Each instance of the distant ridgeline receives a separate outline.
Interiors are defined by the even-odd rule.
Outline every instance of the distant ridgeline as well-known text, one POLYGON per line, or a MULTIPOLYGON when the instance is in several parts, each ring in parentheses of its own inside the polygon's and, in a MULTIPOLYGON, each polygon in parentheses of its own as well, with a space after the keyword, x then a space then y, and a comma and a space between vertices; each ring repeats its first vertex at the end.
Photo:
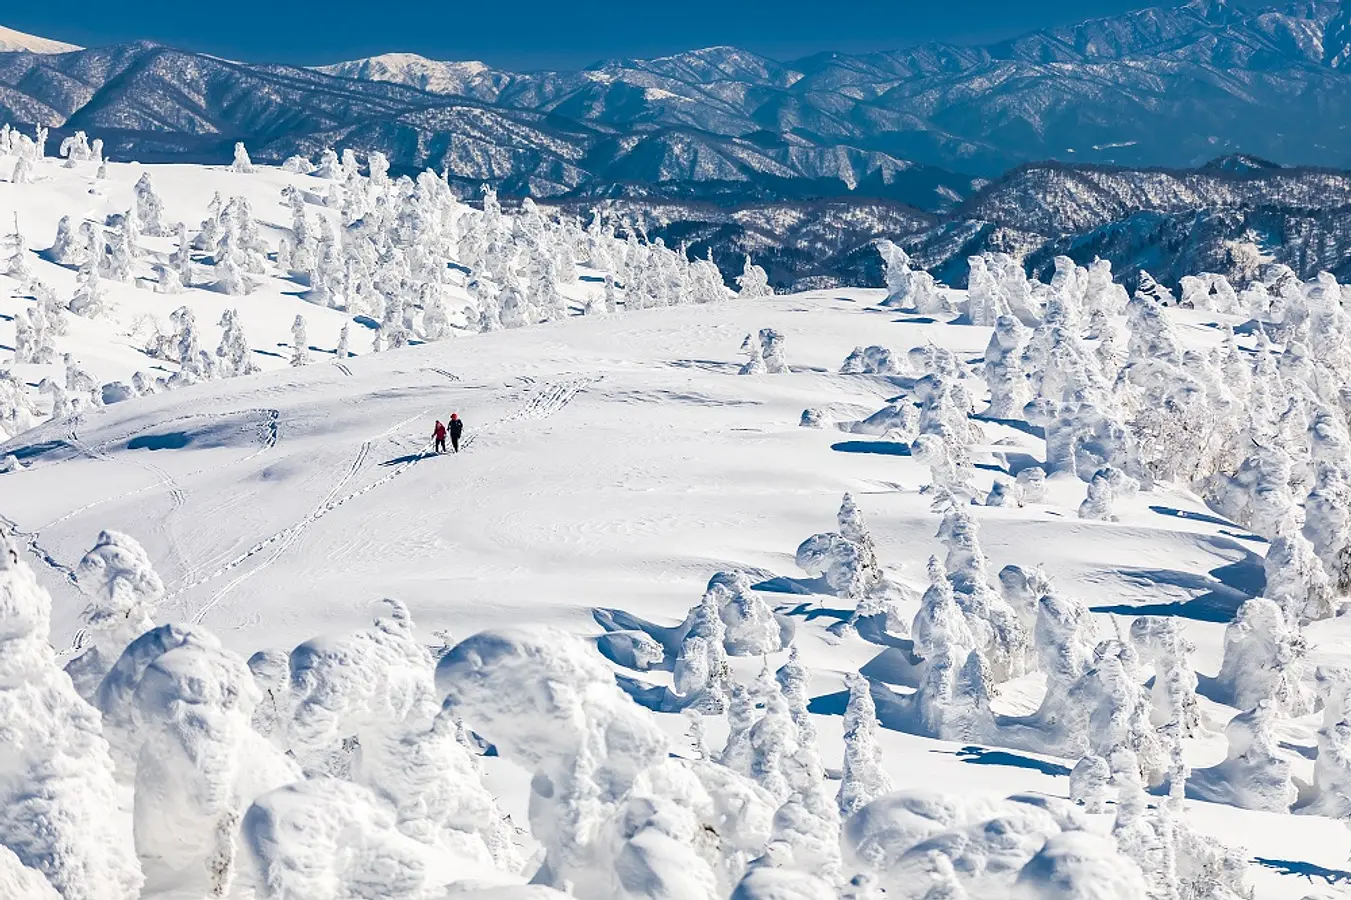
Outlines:
POLYGON ((81 129, 103 139, 109 159, 227 163, 236 140, 244 140, 256 160, 275 163, 332 147, 384 153, 396 176, 433 168, 469 197, 490 185, 504 198, 529 196, 580 210, 611 202, 667 243, 713 257, 729 278, 739 272, 746 251, 766 266, 777 288, 881 283, 875 238, 894 238, 939 278, 964 285, 968 255, 996 250, 1025 257, 1032 272, 1046 272, 1060 253, 1084 264, 1101 255, 1130 283, 1141 268, 1174 287, 1183 273, 1208 269, 1241 281, 1252 267, 1252 249, 1308 278, 1325 269, 1347 276, 1344 176, 1289 166, 1345 167, 1351 163, 1342 128, 1351 118, 1351 18, 1343 4, 1319 1, 1257 11, 1232 8, 1219 0, 1195 0, 1177 8, 1146 9, 1049 30, 982 47, 935 45, 860 55, 826 53, 782 63, 731 47, 713 47, 650 60, 611 60, 577 71, 516 73, 473 62, 442 62, 407 54, 389 54, 316 68, 238 63, 143 42, 86 50, 15 33, 1 40, 0 120, 47 126, 58 139, 81 129))

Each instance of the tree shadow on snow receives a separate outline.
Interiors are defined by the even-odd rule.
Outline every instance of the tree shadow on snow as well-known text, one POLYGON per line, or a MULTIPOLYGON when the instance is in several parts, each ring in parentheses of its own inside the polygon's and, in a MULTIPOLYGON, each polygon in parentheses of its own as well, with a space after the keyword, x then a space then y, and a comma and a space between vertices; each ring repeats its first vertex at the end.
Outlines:
POLYGON ((1005 426, 1038 439, 1045 439, 1044 428, 1022 420, 1001 418, 982 415, 971 415, 971 419, 981 422, 1005 426))
POLYGON ((831 449, 839 452, 850 453, 872 454, 909 457, 911 453, 910 446, 906 443, 894 441, 856 441, 838 442, 831 445, 831 449))
POLYGON ((174 432, 158 435, 144 435, 133 438, 126 443, 126 450, 132 450, 144 449, 153 451, 182 449, 192 443, 192 437, 185 432, 174 432))
MULTIPOLYGON (((818 595, 831 593, 831 588, 824 578, 796 578, 788 576, 775 576, 752 585, 753 590, 764 592, 803 595, 818 595)), ((806 604, 796 610, 788 612, 797 615, 806 604)), ((850 614, 846 612, 845 618, 850 614)))
POLYGON ((1020 768, 1033 770, 1052 777, 1068 777, 1071 773, 1071 769, 1063 765, 1033 758, 1016 753, 973 745, 967 745, 955 751, 933 750, 929 752, 947 755, 953 755, 964 762, 972 764, 1020 768))
POLYGON ((1329 885, 1342 884, 1351 885, 1351 872, 1347 871, 1328 868, 1304 861, 1284 860, 1255 857, 1253 861, 1260 865, 1274 870, 1283 875, 1294 875, 1301 876, 1312 882, 1314 878, 1319 878, 1329 885))
POLYGON ((1223 518, 1214 515, 1189 511, 1160 505, 1150 505, 1149 509, 1158 514, 1166 516, 1221 526, 1246 533, 1242 526, 1223 518))
POLYGON ((1122 604, 1093 607, 1091 611, 1124 615, 1145 615, 1176 616, 1194 620, 1224 624, 1232 620, 1239 606, 1247 600, 1263 594, 1266 584, 1262 558, 1229 538, 1208 538, 1203 541, 1214 549, 1240 553, 1239 559, 1212 570, 1206 575, 1167 569, 1117 569, 1114 574, 1145 589, 1166 585, 1189 591, 1198 591, 1198 595, 1186 600, 1161 603, 1122 604))

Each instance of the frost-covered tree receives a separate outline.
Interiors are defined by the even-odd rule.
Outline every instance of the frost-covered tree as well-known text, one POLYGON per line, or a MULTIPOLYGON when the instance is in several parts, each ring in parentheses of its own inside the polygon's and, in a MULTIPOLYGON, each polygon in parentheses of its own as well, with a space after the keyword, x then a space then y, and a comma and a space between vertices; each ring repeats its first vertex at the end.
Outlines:
POLYGON ((909 256, 891 241, 878 241, 878 250, 883 259, 888 296, 882 301, 885 306, 914 309, 919 315, 932 315, 946 313, 951 311, 946 298, 928 272, 911 268, 909 256))
POLYGON ((222 338, 216 350, 218 370, 223 377, 230 377, 254 374, 261 370, 252 359, 252 351, 243 330, 237 310, 227 309, 223 313, 218 325, 222 330, 222 338))
POLYGON ((726 709, 727 691, 730 675, 725 646, 726 628, 718 604, 726 591, 710 589, 690 612, 683 627, 684 634, 674 668, 674 690, 687 706, 693 706, 708 715, 719 715, 726 709))
POLYGON ((837 800, 842 818, 846 818, 878 797, 889 792, 892 786, 889 777, 881 766, 881 751, 877 741, 878 720, 869 681, 859 673, 850 673, 845 676, 849 697, 844 717, 845 751, 840 787, 837 800))
POLYGON ((746 255, 742 274, 737 278, 738 296, 743 299, 754 299, 773 295, 773 291, 769 284, 767 275, 764 269, 752 263, 750 256, 746 255))
POLYGON ((1307 645, 1302 635, 1288 625, 1284 612, 1275 602, 1264 598, 1255 598, 1244 602, 1225 630, 1223 660, 1215 684, 1224 702, 1243 710, 1253 709, 1264 700, 1270 700, 1273 707, 1291 715, 1303 715, 1311 709, 1312 701, 1305 679, 1307 645))
POLYGON ((58 665, 50 641, 51 599, 20 556, 19 548, 8 534, 0 530, 0 699, 0 719, 7 737, 4 764, 0 766, 0 842, 27 868, 39 872, 64 900, 134 900, 139 897, 144 878, 132 845, 130 821, 120 806, 109 750, 101 732, 99 714, 82 699, 58 665))
POLYGON ((1280 606, 1292 627, 1335 616, 1342 605, 1313 545, 1301 530, 1301 516, 1293 509, 1278 527, 1269 547, 1263 565, 1266 581, 1263 596, 1280 606))
POLYGON ((750 580, 742 571, 716 573, 709 582, 708 593, 714 594, 716 604, 725 627, 724 644, 728 654, 738 656, 760 656, 780 650, 782 646, 782 630, 769 604, 753 591, 750 580))
POLYGON ((1299 796, 1291 777, 1291 764, 1277 752, 1278 740, 1273 728, 1276 712, 1269 701, 1263 701, 1253 709, 1236 715, 1224 730, 1229 743, 1226 758, 1216 766, 1192 771, 1188 783, 1189 792, 1198 798, 1244 808, 1283 813, 1288 812, 1299 796))
POLYGON ((168 233, 163 218, 163 204, 152 183, 149 172, 143 174, 134 187, 136 225, 141 235, 152 237, 164 236, 168 233))
POLYGON ((743 364, 739 371, 739 375, 757 375, 766 374, 768 370, 763 355, 762 343, 754 335, 747 335, 741 346, 741 352, 747 355, 747 362, 743 364))
POLYGON ((339 360, 350 358, 352 355, 349 346, 349 324, 345 322, 340 331, 338 343, 335 352, 335 357, 339 360))
POLYGON ((1111 774, 1107 761, 1098 756, 1089 755, 1081 758, 1071 771, 1069 786, 1069 794, 1071 801, 1083 806, 1088 813, 1100 814, 1108 811, 1109 785, 1111 774))
POLYGON ((1311 802, 1298 811, 1304 814, 1322 815, 1351 821, 1351 670, 1342 665, 1323 665, 1318 668, 1315 679, 1318 697, 1323 709, 1322 722, 1316 737, 1318 751, 1314 768, 1311 802))
POLYGON ((758 336, 761 347, 761 356, 763 360, 766 372, 770 374, 781 374, 786 373, 790 370, 783 356, 784 339, 781 333, 771 328, 760 329, 758 336))
POLYGON ((1130 635, 1143 658, 1153 663, 1155 671, 1150 719, 1157 728, 1175 727, 1182 738, 1199 736, 1202 725, 1196 691, 1198 680, 1190 658, 1195 648, 1183 635, 1178 619, 1162 617, 1139 617, 1131 624, 1130 635))
POLYGON ((84 624, 79 642, 84 651, 65 667, 76 688, 85 701, 95 702, 99 685, 127 645, 140 635, 154 627, 153 614, 164 593, 164 587, 145 550, 134 538, 117 531, 102 531, 92 549, 82 558, 76 571, 78 588, 89 598, 81 617, 84 624))
POLYGON ((234 149, 234 158, 230 170, 233 172, 243 174, 252 174, 255 170, 250 158, 247 150, 243 142, 236 142, 234 149))
POLYGON ((530 805, 531 832, 544 848, 545 859, 538 879, 558 886, 570 882, 578 896, 616 896, 621 883, 645 884, 651 896, 710 898, 717 896, 719 878, 736 879, 728 870, 749 860, 735 845, 749 829, 747 817, 769 812, 771 802, 758 787, 716 772, 706 764, 669 760, 668 741, 647 713, 618 688, 609 665, 580 642, 538 629, 478 634, 453 649, 437 666, 437 683, 471 728, 498 747, 500 754, 533 772, 530 805), (733 791, 746 805, 718 826, 706 817, 714 812, 712 794, 733 791), (692 845, 704 822, 719 835, 713 848, 701 851, 692 845), (705 787, 715 777, 720 788, 705 787))
POLYGON ((306 326, 303 316, 297 314, 292 325, 291 331, 293 337, 291 365, 296 367, 305 365, 310 362, 310 357, 306 326))

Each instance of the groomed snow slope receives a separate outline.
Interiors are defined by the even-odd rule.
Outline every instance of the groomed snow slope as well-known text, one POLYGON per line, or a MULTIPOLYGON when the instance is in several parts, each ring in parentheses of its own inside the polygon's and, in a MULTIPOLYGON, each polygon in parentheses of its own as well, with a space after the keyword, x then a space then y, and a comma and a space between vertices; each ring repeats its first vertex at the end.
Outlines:
MULTIPOLYGON (((837 693, 842 673, 871 668, 885 680, 889 651, 858 637, 827 634, 840 601, 801 592, 792 552, 804 537, 829 527, 842 491, 853 492, 869 519, 883 563, 901 579, 922 589, 939 519, 919 491, 928 472, 885 441, 796 426, 803 407, 830 406, 844 418, 862 418, 897 390, 890 379, 832 374, 853 346, 881 340, 900 348, 935 341, 970 359, 980 355, 988 329, 917 324, 872 304, 881 294, 854 290, 564 323, 487 335, 347 361, 351 376, 330 364, 196 386, 110 407, 28 433, 10 445, 30 468, 4 477, 4 512, 60 566, 74 565, 103 527, 117 527, 144 543, 169 592, 159 620, 202 622, 240 653, 289 648, 314 634, 348 631, 368 623, 373 600, 390 595, 407 603, 428 644, 441 628, 460 638, 481 629, 534 622, 596 634, 595 610, 612 608, 656 625, 677 625, 715 571, 739 566, 762 570, 768 598, 795 621, 814 697, 837 693), (767 325, 786 335, 791 375, 738 377, 735 350, 745 333, 767 325), (454 410, 470 423, 460 456, 425 457, 432 422, 454 410)), ((1073 517, 1080 496, 1020 509, 973 508, 993 564, 1044 565, 1060 589, 1096 606, 1175 605, 1210 589, 1231 609, 1241 596, 1207 574, 1257 565, 1262 546, 1209 515, 1194 498, 1160 490, 1118 505, 1119 523, 1087 522, 1073 517)), ((986 796, 1029 791, 1065 796, 1069 763, 1048 764, 1025 754, 996 754, 884 731, 884 762, 895 784, 986 796)), ((1269 815, 1191 801, 1188 813, 1200 829, 1246 848, 1250 856, 1344 869, 1349 834, 1333 820, 1269 815)), ((56 598, 54 642, 69 646, 83 602, 59 569, 47 566, 40 575, 56 598)), ((1217 671, 1223 623, 1188 619, 1185 633, 1199 645, 1198 670, 1217 671)), ((1254 863, 1252 874, 1260 897, 1303 897, 1310 882, 1254 863)), ((1344 618, 1311 628, 1318 656, 1343 652, 1348 636, 1344 618)), ((987 423, 989 440, 1012 439, 1008 452, 1042 458, 1039 440, 987 423)), ((1224 741, 1214 735, 1189 744, 1190 763, 1199 768, 1223 759, 1224 741)), ((838 716, 818 716, 827 763, 840 755, 838 716)), ((1009 711, 1036 701, 1035 675, 1024 698, 1007 690, 1009 711)), ((1217 730, 1232 711, 1207 704, 1206 717, 1217 730)), ((1202 342, 1210 339, 1198 316, 1183 328, 1202 342)), ((496 772, 505 793, 520 796, 508 773, 496 772)), ((1291 740, 1307 746, 1312 723, 1291 740)), ((635 676, 659 684, 663 672, 635 676)))

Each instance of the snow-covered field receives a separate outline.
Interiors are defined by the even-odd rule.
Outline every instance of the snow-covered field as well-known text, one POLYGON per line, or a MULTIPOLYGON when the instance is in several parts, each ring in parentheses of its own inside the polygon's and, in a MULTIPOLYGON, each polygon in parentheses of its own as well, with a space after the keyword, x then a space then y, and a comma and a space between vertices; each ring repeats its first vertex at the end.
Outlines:
POLYGON ((890 290, 842 290, 778 297, 726 297, 675 255, 532 217, 489 217, 434 195, 419 207, 408 186, 346 175, 108 164, 35 163, 31 183, 0 183, 0 224, 18 220, 26 271, 0 280, 0 421, 16 435, 1 447, 0 522, 13 555, 0 554, 0 837, 0 895, 74 898, 339 898, 546 897, 486 890, 531 880, 587 898, 824 897, 1297 898, 1351 891, 1351 629, 1345 616, 1349 516, 1345 294, 1279 279, 1235 297, 1220 284, 1190 284, 1187 308, 1126 297, 1098 272, 1066 270, 1053 287, 1023 284, 996 258, 968 294, 933 287, 890 248, 890 290), (148 171, 166 221, 198 229, 214 193, 248 198, 252 225, 175 263, 175 229, 132 240, 127 282, 102 278, 103 310, 48 336, 47 362, 7 363, 32 309, 64 306, 101 261, 59 265, 44 256, 63 216, 98 224, 125 210, 148 171), (241 376, 216 322, 234 308, 259 373, 241 376), (431 428, 455 411, 468 423, 461 454, 431 455, 431 428), (221 257, 237 253, 252 292, 230 295, 221 257), (283 271, 273 253, 295 254, 309 228, 312 270, 283 271), (186 274, 184 293, 156 293, 155 263, 186 274), (322 218, 348 262, 325 271, 322 218), (295 316, 306 319, 305 365, 291 366, 295 316), (297 229, 284 187, 298 188, 309 223, 297 229), (398 200, 424 215, 399 233, 398 200), (186 354, 180 306, 198 322, 186 354), (333 355, 346 325, 354 358, 333 355))

